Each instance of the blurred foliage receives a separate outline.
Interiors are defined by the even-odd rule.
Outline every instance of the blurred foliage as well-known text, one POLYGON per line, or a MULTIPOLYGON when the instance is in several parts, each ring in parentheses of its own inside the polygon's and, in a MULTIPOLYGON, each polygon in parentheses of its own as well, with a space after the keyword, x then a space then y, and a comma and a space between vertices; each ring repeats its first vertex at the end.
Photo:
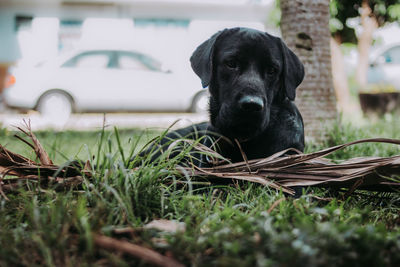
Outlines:
MULTIPOLYGON (((330 12, 331 16, 330 21, 330 29, 333 36, 342 43, 350 42, 351 43, 357 43, 357 39, 354 28, 349 25, 348 20, 349 19, 355 18, 360 16, 360 11, 362 0, 352 0, 348 1, 342 0, 331 0, 330 5, 330 12)), ((380 0, 373 0, 368 2, 370 7, 371 7, 373 16, 376 20, 379 27, 383 26, 387 22, 400 22, 400 0, 390 0, 386 1, 380 0)))
POLYGON ((398 92, 395 87, 395 86, 388 84, 383 83, 381 84, 372 84, 366 87, 362 92, 367 93, 393 93, 398 92))
POLYGON ((281 15, 280 4, 280 0, 276 0, 272 8, 269 10, 266 21, 266 26, 273 27, 280 27, 280 21, 281 15))
MULTIPOLYGON (((357 44, 357 39, 355 29, 348 23, 348 19, 353 19, 359 17, 362 0, 330 0, 330 18, 329 25, 332 36, 341 41, 341 43, 350 43, 357 44)), ((380 0, 371 0, 373 1, 368 1, 373 13, 374 18, 377 20, 379 27, 383 26, 387 22, 400 22, 400 0, 390 0, 386 1, 380 0)), ((280 0, 276 0, 275 3, 268 13, 266 21, 266 25, 272 27, 280 27, 280 19, 281 15, 280 6, 280 0)))
MULTIPOLYGON (((321 143, 308 143, 306 147, 306 153, 350 142, 357 140, 380 137, 381 138, 387 138, 400 139, 400 117, 395 113, 387 113, 384 117, 377 119, 370 119, 366 117, 357 121, 352 120, 350 121, 343 117, 328 128, 326 139, 321 143)), ((365 143, 348 147, 342 150, 334 152, 327 157, 337 160, 342 160, 357 157, 369 156, 376 157, 384 157, 398 155, 400 154, 400 147, 398 146, 382 143, 365 143)))

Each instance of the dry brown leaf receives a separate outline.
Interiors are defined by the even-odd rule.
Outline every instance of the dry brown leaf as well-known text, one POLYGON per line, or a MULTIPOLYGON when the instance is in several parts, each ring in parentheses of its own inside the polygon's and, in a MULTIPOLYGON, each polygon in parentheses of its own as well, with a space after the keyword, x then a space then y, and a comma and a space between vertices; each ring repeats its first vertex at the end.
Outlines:
POLYGON ((186 228, 185 223, 171 220, 160 219, 158 220, 154 220, 144 226, 144 228, 151 229, 156 229, 161 231, 174 233, 177 232, 184 232, 186 228))

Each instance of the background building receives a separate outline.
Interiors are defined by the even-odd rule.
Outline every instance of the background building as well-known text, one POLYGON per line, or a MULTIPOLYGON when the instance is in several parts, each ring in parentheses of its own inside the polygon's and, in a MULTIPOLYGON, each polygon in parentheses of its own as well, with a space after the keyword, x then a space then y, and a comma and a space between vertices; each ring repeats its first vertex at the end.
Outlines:
POLYGON ((126 48, 137 49, 152 54, 165 61, 169 61, 171 65, 182 66, 181 62, 189 57, 194 48, 213 33, 225 27, 246 26, 263 29, 267 15, 273 1, 250 1, 246 0, 228 1, 205 1, 157 0, 153 1, 133 0, 87 0, 83 1, 75 0, 2 0, 0 4, 1 10, 8 14, 8 23, 3 25, 8 29, 1 36, 2 41, 12 39, 11 35, 16 35, 19 43, 21 64, 32 64, 55 56, 66 51, 78 48, 87 47, 95 48, 100 47, 126 48))

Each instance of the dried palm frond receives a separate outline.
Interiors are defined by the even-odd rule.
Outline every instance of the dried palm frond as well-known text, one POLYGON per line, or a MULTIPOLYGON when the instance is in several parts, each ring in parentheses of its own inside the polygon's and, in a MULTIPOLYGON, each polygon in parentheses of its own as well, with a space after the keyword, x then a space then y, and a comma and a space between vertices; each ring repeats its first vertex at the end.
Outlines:
POLYGON ((31 130, 30 124, 24 121, 26 129, 17 128, 29 138, 32 142, 19 136, 16 137, 31 147, 34 151, 40 163, 38 163, 21 155, 12 152, 4 147, 0 143, 0 194, 7 199, 3 191, 12 191, 20 187, 22 182, 29 180, 39 181, 41 185, 45 185, 49 183, 54 183, 59 185, 68 187, 81 184, 82 180, 82 174, 90 175, 90 172, 88 172, 91 168, 88 162, 82 167, 79 162, 71 162, 62 166, 55 165, 50 158, 45 150, 31 130))
POLYGON ((40 164, 33 161, 18 154, 12 152, 0 145, 0 193, 6 198, 3 191, 12 191, 19 188, 22 184, 20 183, 29 180, 38 181, 43 186, 44 186, 50 183, 59 185, 63 187, 68 187, 80 185, 82 182, 82 173, 88 174, 85 169, 71 164, 67 166, 47 165, 40 164))
POLYGON ((34 149, 35 153, 40 161, 42 165, 53 165, 53 163, 49 156, 39 141, 33 133, 31 129, 31 126, 30 121, 23 120, 23 121, 25 125, 25 130, 21 127, 17 127, 17 129, 26 135, 26 136, 34 143, 32 144, 25 139, 20 137, 17 135, 14 136, 19 139, 28 145, 33 149, 34 149))
MULTIPOLYGON (((282 189, 285 193, 294 194, 292 187, 299 186, 337 187, 354 189, 359 188, 376 191, 392 191, 400 188, 400 179, 396 179, 396 176, 400 176, 400 155, 389 157, 363 157, 351 159, 338 164, 326 158, 326 156, 336 151, 355 144, 370 142, 386 143, 400 145, 400 140, 381 138, 359 140, 329 148, 309 154, 304 154, 292 149, 284 150, 266 158, 230 164, 226 164, 209 168, 196 168, 192 171, 192 175, 196 177, 219 178, 241 180, 255 182, 266 185, 276 189, 282 189), (289 152, 295 152, 298 154, 292 155, 285 155, 289 152)), ((187 167, 186 171, 191 171, 187 167)))

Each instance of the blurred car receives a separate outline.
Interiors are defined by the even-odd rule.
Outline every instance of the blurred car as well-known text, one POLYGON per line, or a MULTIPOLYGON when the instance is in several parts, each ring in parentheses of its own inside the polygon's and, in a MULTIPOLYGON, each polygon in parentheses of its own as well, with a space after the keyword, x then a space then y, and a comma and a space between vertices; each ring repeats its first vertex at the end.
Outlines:
POLYGON ((367 75, 368 79, 368 85, 376 87, 381 88, 393 88, 397 91, 400 91, 400 44, 392 44, 392 45, 384 47, 376 52, 371 58, 370 64, 367 75))
POLYGON ((23 109, 34 109, 43 114, 69 114, 73 112, 145 111, 180 111, 203 112, 207 109, 208 91, 201 88, 199 80, 190 77, 167 69, 157 60, 150 56, 135 51, 121 50, 79 50, 68 55, 38 64, 33 67, 17 67, 10 72, 8 88, 4 91, 4 100, 8 106, 23 109))

